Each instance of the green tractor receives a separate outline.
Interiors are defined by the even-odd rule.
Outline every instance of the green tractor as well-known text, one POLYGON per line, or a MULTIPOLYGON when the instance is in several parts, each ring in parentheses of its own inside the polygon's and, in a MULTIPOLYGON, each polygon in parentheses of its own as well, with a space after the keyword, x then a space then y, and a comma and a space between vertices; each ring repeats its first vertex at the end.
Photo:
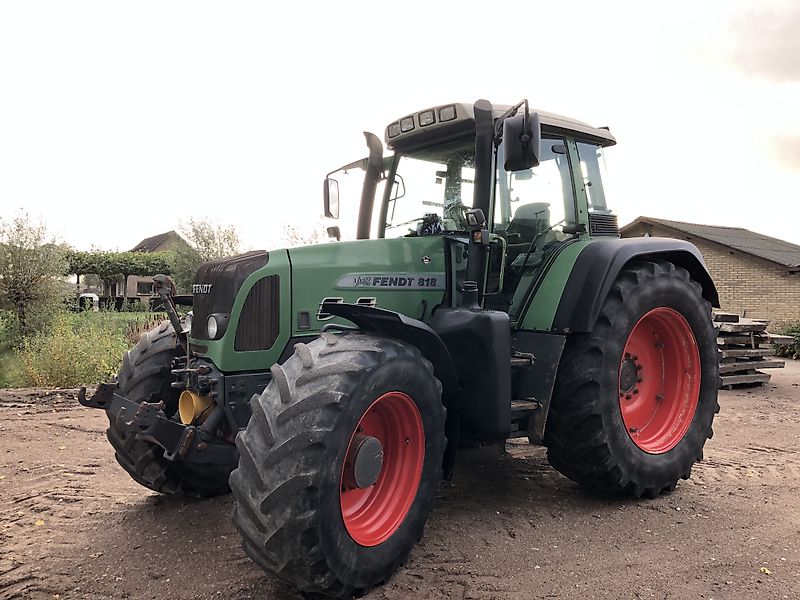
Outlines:
POLYGON ((262 568, 302 590, 340 597, 359 595, 389 579, 421 537, 441 481, 452 475, 458 450, 465 445, 497 445, 515 437, 546 446, 549 463, 571 480, 599 493, 651 498, 674 489, 701 457, 717 407, 718 359, 711 309, 719 299, 699 251, 689 242, 656 238, 620 239, 616 217, 605 204, 603 151, 616 142, 609 130, 519 105, 496 107, 483 100, 438 106, 403 117, 386 127, 387 158, 379 138, 366 133, 369 156, 328 175, 324 187, 325 213, 332 219, 348 206, 340 181, 359 173, 356 238, 288 250, 260 251, 202 264, 193 286, 193 320, 179 319, 170 301, 175 289, 167 277, 155 277, 171 318, 128 351, 117 379, 80 402, 108 412, 108 436, 121 466, 139 483, 158 492, 203 497, 234 491, 234 516, 246 553, 262 568))

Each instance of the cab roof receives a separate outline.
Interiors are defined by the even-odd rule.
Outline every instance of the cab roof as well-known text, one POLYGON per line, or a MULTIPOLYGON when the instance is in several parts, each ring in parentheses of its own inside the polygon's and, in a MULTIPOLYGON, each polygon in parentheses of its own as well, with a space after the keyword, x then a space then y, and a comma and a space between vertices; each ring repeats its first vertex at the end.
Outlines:
MULTIPOLYGON (((461 137, 474 130, 474 108, 472 103, 454 103, 431 107, 398 119, 389 124, 385 131, 385 140, 390 149, 410 149, 429 144, 461 137), (445 108, 445 115, 449 116, 451 106, 455 111, 455 117, 442 122, 438 119, 445 108), (430 116, 425 114, 433 112, 434 120, 430 123, 430 116), (396 133, 400 127, 401 123, 405 125, 400 133, 396 133), (424 121, 419 120, 421 115, 428 116, 424 121), (407 128, 413 124, 412 129, 407 128)), ((543 131, 549 133, 559 133, 576 137, 608 146, 614 145, 617 141, 607 128, 594 127, 582 121, 547 111, 530 108, 531 113, 538 113, 543 131)), ((511 108, 511 105, 494 105, 493 110, 494 117, 498 118, 511 108)))

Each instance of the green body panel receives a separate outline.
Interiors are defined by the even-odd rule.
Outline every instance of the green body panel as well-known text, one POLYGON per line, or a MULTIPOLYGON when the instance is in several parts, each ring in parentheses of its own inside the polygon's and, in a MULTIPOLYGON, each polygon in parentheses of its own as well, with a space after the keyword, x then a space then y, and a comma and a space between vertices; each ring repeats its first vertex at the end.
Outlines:
POLYGON ((427 320, 433 307, 442 301, 446 283, 443 239, 439 236, 423 236, 353 241, 309 246, 289 250, 293 274, 291 318, 293 335, 298 336, 317 332, 328 323, 349 323, 340 319, 319 319, 318 314, 323 298, 334 298, 346 303, 369 303, 380 308, 396 311, 413 318, 427 320), (297 327, 300 312, 309 312, 310 329, 301 330, 297 327))
POLYGON ((522 316, 521 323, 516 324, 522 329, 527 330, 550 331, 552 324, 564 289, 568 278, 579 255, 592 241, 588 239, 576 241, 568 245, 558 254, 535 293, 527 309, 522 316))
POLYGON ((291 336, 290 311, 283 307, 291 307, 292 275, 288 252, 284 250, 270 251, 268 264, 250 275, 244 282, 234 302, 229 323, 225 333, 220 340, 199 340, 189 339, 195 354, 209 358, 222 372, 251 371, 266 371, 276 362, 291 336), (272 348, 268 350, 242 352, 234 350, 235 332, 244 302, 250 290, 257 281, 269 275, 278 275, 280 279, 280 332, 272 348), (208 351, 202 352, 197 350, 197 346, 206 347, 208 351))
POLYGON ((429 317, 432 308, 442 301, 446 283, 443 239, 439 235, 320 244, 286 250, 270 251, 268 265, 248 276, 236 297, 226 332, 220 340, 191 340, 195 354, 209 358, 222 372, 265 371, 275 364, 292 337, 317 335, 326 323, 350 324, 342 319, 319 319, 318 315, 323 298, 336 298, 346 303, 367 302, 375 306, 392 310, 417 319, 429 317), (244 302, 250 290, 257 281, 269 275, 278 275, 280 279, 280 334, 270 350, 243 352, 234 350, 235 333, 244 302), (300 312, 308 312, 309 329, 298 328, 300 312), (198 351, 197 346, 208 348, 205 352, 198 351))

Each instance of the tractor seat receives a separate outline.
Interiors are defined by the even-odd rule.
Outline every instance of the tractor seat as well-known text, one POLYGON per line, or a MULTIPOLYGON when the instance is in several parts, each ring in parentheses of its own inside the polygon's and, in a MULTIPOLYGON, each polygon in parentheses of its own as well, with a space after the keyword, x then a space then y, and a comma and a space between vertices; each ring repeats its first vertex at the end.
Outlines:
POLYGON ((536 234, 550 226, 550 212, 549 208, 550 204, 545 202, 537 202, 522 205, 517 208, 507 230, 510 235, 512 243, 528 243, 533 240, 536 234), (519 237, 514 236, 515 232, 519 237))
POLYGON ((513 265, 520 254, 527 253, 530 245, 538 233, 546 230, 550 224, 550 218, 549 203, 539 202, 521 205, 517 208, 511 221, 506 231, 508 243, 507 262, 509 266, 513 265))

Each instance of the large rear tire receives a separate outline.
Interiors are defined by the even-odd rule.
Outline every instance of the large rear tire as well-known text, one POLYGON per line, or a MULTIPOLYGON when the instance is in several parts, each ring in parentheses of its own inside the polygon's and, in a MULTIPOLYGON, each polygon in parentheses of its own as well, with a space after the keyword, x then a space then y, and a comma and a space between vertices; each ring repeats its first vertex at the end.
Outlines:
MULTIPOLYGON (((115 419, 109 416, 108 438, 115 450, 115 458, 134 480, 148 488, 164 494, 179 494, 191 497, 209 497, 229 492, 228 477, 235 465, 193 465, 169 461, 163 457, 163 449, 156 444, 138 439, 118 426, 115 419)), ((155 328, 143 334, 136 345, 124 355, 122 366, 117 376, 118 390, 121 395, 137 403, 164 401, 166 415, 172 416, 177 410, 179 390, 171 388, 172 377, 170 373, 173 360, 181 353, 177 343, 177 337, 171 324, 165 321, 155 328)))
POLYGON ((573 335, 569 339, 560 364, 544 438, 550 464, 567 477, 592 490, 652 497, 674 489, 679 479, 688 479, 694 462, 702 459, 704 443, 713 436, 712 421, 719 408, 717 397, 719 371, 716 338, 709 302, 703 299, 701 286, 682 268, 668 262, 642 261, 631 264, 620 274, 602 308, 593 332, 573 335))
POLYGON ((273 379, 262 395, 252 397, 252 417, 246 429, 236 439, 241 461, 229 480, 237 502, 232 516, 242 534, 244 551, 262 568, 301 590, 339 597, 358 595, 388 580, 421 537, 442 476, 445 413, 441 400, 441 383, 434 377, 432 365, 413 347, 398 341, 367 335, 325 333, 314 342, 295 345, 295 353, 281 366, 272 366, 273 379))

